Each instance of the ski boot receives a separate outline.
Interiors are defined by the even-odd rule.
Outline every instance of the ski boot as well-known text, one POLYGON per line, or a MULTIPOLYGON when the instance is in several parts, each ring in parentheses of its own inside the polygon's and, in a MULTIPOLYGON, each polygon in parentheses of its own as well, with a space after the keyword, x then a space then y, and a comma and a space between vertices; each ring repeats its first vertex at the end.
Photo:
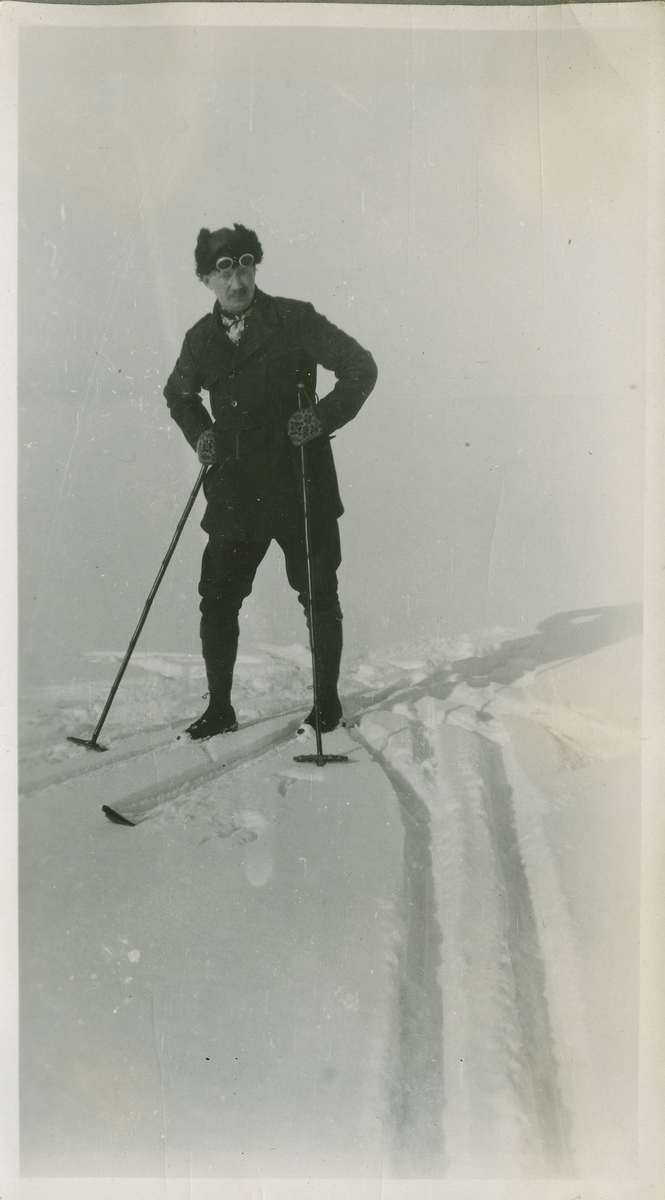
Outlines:
MULTIPOLYGON (((320 730, 322 734, 331 732, 344 724, 342 707, 337 692, 336 686, 324 686, 319 689, 319 706, 320 730)), ((299 728, 298 733, 307 733, 307 727, 316 730, 316 717, 315 708, 313 707, 299 728)))
POLYGON ((185 731, 193 741, 204 740, 225 733, 236 731, 239 727, 233 707, 229 704, 221 706, 210 703, 206 712, 189 726, 185 731))

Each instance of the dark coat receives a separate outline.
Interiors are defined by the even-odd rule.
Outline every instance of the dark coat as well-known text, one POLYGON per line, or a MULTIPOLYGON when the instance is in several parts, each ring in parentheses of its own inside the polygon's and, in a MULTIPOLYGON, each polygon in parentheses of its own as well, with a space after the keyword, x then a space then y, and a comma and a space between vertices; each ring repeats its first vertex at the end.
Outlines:
POLYGON ((338 377, 334 389, 317 404, 316 410, 325 433, 306 446, 313 520, 336 518, 343 513, 329 436, 356 415, 375 384, 377 372, 372 356, 353 339, 315 311, 310 303, 265 295, 258 288, 239 343, 235 347, 224 331, 218 304, 187 333, 180 356, 164 390, 171 415, 194 449, 201 432, 213 426, 216 434, 218 463, 206 474, 204 489, 208 503, 202 526, 210 535, 226 540, 260 540, 280 533, 289 537, 302 525, 300 451, 289 442, 286 431, 288 419, 298 406, 297 383, 304 382, 309 398, 315 396, 317 363, 338 377), (209 391, 213 422, 200 396, 202 389, 209 391))

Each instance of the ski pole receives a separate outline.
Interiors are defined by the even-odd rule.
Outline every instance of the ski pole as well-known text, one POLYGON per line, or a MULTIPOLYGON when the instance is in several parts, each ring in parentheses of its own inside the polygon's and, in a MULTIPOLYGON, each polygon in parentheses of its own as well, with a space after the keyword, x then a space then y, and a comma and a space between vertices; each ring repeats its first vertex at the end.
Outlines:
MULTIPOLYGON (((308 487, 306 449, 305 444, 301 444, 300 448, 306 555, 307 562, 309 637, 312 665, 312 674, 316 743, 317 755, 299 755, 294 757, 295 762, 316 762, 317 765, 322 766, 329 762, 348 762, 348 757, 341 755, 324 755, 321 736, 316 648, 316 631, 312 551, 311 520, 308 487)), ((298 383, 298 409, 303 410, 303 394, 305 390, 304 384, 298 383)))
POLYGON ((156 594, 174 552, 183 529, 201 487, 208 468, 207 464, 202 466, 184 510, 145 604, 140 618, 107 699, 100 717, 90 739, 85 739, 69 736, 67 740, 100 752, 107 750, 107 747, 99 745, 97 740, 146 620, 156 594))

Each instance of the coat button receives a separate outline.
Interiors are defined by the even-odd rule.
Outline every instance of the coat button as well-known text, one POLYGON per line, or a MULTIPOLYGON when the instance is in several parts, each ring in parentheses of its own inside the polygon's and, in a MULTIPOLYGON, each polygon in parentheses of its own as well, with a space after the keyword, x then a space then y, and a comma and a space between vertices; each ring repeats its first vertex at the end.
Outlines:
POLYGON ((235 408, 236 407, 238 402, 235 400, 231 400, 230 405, 235 408))

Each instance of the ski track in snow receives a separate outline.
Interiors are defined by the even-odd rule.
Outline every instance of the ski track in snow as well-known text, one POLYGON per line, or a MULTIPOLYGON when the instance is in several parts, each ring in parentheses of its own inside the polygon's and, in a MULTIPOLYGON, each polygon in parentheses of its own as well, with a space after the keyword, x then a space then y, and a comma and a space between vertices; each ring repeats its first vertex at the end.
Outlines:
MULTIPOLYGON (((484 656, 510 638, 510 632, 494 629, 479 638, 391 648, 354 665, 341 680, 356 739, 384 769, 399 802, 405 840, 402 932, 393 949, 397 998, 396 1042, 388 1099, 376 1097, 390 1128, 392 1171, 403 1177, 551 1177, 591 1170, 602 1130, 593 1117, 599 1098, 590 1069, 585 1008, 569 908, 540 816, 546 802, 526 777, 510 740, 510 717, 547 731, 568 771, 608 761, 634 748, 636 731, 579 705, 535 695, 536 671, 525 671, 507 684, 487 681, 478 686, 453 673, 450 664, 484 656)), ((266 805, 236 807, 214 781, 191 787, 153 812, 194 835, 201 847, 219 838, 243 846, 246 878, 260 889, 272 875, 271 834, 277 816, 266 805)), ((195 713, 204 681, 201 661, 187 655, 139 655, 104 733, 119 742, 147 720, 167 728, 195 713)), ((98 683, 40 690, 25 696, 24 765, 47 770, 86 754, 64 741, 65 733, 94 723, 108 688, 98 683)), ((309 651, 303 646, 263 646, 239 658, 233 697, 242 723, 308 704, 309 651)), ((322 774, 297 764, 278 773, 277 792, 282 801, 303 781, 315 788, 322 774)), ((90 658, 115 664, 121 656, 101 653, 90 658)), ((253 761, 232 769, 239 782, 253 761)), ((355 996, 343 994, 339 1002, 352 1010, 355 996)))
POLYGON ((434 697, 414 687, 410 704, 406 698, 360 717, 359 734, 395 779, 426 805, 429 817, 436 909, 441 931, 439 978, 442 998, 444 1077, 443 1145, 448 1176, 539 1176, 593 1174, 607 1130, 598 1116, 605 1102, 593 1073, 587 1033, 590 1017, 582 996, 570 911, 541 819, 547 804, 523 771, 502 718, 518 716, 550 734, 566 772, 608 762, 635 750, 639 736, 635 725, 606 721, 584 707, 543 700, 531 693, 537 675, 530 671, 512 685, 475 687, 450 675, 447 689, 438 679, 434 697))
POLYGON ((448 1173, 454 1176, 532 1176, 556 1174, 566 1162, 565 1138, 547 1015, 542 1002, 542 965, 535 937, 529 892, 517 848, 509 792, 503 781, 499 750, 486 740, 455 725, 428 731, 423 722, 409 722, 401 714, 379 713, 361 720, 360 731, 424 801, 429 811, 437 909, 441 927, 441 960, 439 979, 442 997, 445 1102, 443 1131, 448 1173))

